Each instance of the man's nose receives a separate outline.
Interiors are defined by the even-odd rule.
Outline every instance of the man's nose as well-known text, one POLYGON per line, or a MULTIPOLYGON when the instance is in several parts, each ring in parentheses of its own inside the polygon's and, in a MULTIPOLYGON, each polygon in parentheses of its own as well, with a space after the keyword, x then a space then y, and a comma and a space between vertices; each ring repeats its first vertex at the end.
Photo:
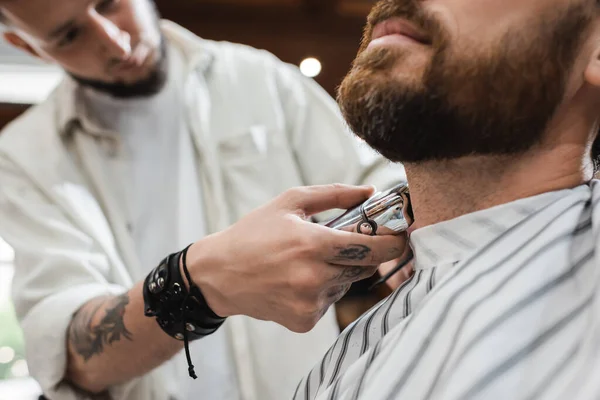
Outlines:
POLYGON ((131 52, 131 40, 130 36, 127 32, 123 31, 116 25, 112 21, 97 13, 93 13, 92 18, 92 25, 98 39, 98 43, 103 54, 109 56, 110 58, 123 59, 129 56, 131 52))

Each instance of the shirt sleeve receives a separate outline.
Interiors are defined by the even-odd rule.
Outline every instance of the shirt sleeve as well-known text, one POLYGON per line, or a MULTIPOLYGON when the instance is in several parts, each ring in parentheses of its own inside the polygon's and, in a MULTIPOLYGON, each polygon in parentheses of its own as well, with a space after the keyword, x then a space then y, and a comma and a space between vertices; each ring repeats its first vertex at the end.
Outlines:
POLYGON ((64 213, 10 162, 0 158, 0 235, 15 250, 15 271, 12 289, 12 296, 16 312, 25 336, 26 354, 30 373, 38 382, 46 395, 50 398, 70 399, 81 398, 64 380, 67 361, 67 330, 73 314, 84 304, 95 297, 123 293, 127 288, 108 283, 111 270, 110 262, 94 241, 74 225, 64 213))

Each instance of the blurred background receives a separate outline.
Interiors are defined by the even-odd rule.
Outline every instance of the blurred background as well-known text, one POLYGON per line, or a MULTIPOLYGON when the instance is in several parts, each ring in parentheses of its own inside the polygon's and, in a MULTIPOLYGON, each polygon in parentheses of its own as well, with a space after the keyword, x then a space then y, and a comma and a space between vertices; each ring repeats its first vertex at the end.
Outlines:
MULTIPOLYGON (((164 18, 174 21, 204 38, 241 43, 270 51, 284 61, 300 66, 305 74, 312 77, 332 95, 348 69, 351 62, 356 54, 366 16, 375 0, 155 0, 159 10, 164 18)), ((22 112, 31 104, 41 101, 60 79, 60 72, 51 66, 45 65, 3 43, 0 46, 0 128, 22 112)))
MULTIPOLYGON (((357 50, 365 20, 374 0, 155 0, 163 18, 174 21, 204 38, 242 43, 271 52, 284 61, 299 66, 304 74, 314 79, 332 95, 348 70, 357 50)), ((28 369, 25 361, 23 340, 10 301, 10 284, 13 272, 12 262, 13 254, 9 246, 0 239, 0 400, 16 400, 37 398, 37 384, 28 378, 28 369)), ((61 73, 51 65, 43 64, 3 43, 0 46, 0 129, 32 105, 42 101, 61 79, 61 73)), ((355 285, 349 294, 337 306, 339 326, 343 328, 387 293, 381 288, 377 291, 366 290, 372 281, 366 281, 355 285)))

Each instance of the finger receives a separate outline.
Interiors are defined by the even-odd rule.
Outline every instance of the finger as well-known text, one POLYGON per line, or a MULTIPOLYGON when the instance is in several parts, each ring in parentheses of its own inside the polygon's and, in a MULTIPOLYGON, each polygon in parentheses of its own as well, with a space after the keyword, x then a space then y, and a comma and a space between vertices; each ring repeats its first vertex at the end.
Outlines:
POLYGON ((353 207, 363 202, 373 195, 375 188, 372 186, 354 186, 339 184, 313 186, 293 189, 289 191, 287 199, 291 208, 300 210, 307 215, 311 215, 332 209, 345 209, 353 207))
POLYGON ((328 241, 323 236, 323 242, 324 260, 329 263, 339 265, 361 266, 379 265, 399 257, 403 254, 407 245, 407 238, 405 234, 397 235, 375 236, 370 236, 354 233, 331 230, 335 234, 327 235, 328 241))

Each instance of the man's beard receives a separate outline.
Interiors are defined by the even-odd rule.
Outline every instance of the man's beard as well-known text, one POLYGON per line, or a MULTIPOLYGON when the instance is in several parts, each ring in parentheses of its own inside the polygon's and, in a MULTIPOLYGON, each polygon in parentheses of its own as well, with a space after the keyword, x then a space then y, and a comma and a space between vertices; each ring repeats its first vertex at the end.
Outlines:
POLYGON ((573 5, 559 14, 542 16, 537 23, 529 24, 519 31, 512 30, 486 49, 463 49, 455 51, 447 33, 437 21, 422 11, 419 0, 387 0, 379 2, 371 13, 361 48, 352 69, 339 88, 338 98, 343 114, 351 129, 382 155, 394 162, 416 162, 459 158, 470 155, 512 155, 524 153, 542 141, 547 127, 564 97, 567 78, 583 41, 581 37, 591 22, 590 12, 583 4, 573 5), (410 79, 394 77, 394 69, 399 70, 410 49, 367 48, 375 24, 391 17, 403 17, 430 35, 432 56, 421 77, 410 79))
POLYGON ((161 42, 157 59, 148 76, 132 83, 116 82, 111 83, 98 80, 94 80, 85 78, 72 74, 69 75, 80 84, 84 86, 90 87, 100 92, 106 93, 116 98, 130 98, 149 97, 154 95, 161 91, 167 81, 168 71, 168 63, 166 39, 161 33, 161 42))

